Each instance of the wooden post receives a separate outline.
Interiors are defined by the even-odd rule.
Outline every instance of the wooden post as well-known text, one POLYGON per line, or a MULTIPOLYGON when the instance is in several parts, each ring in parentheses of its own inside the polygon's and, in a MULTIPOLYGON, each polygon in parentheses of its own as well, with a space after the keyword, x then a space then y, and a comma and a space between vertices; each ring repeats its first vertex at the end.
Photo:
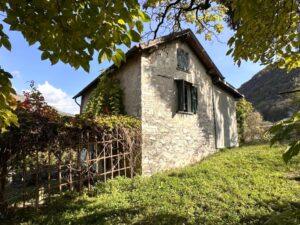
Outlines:
POLYGON ((61 166, 61 153, 59 153, 58 166, 58 175, 59 189, 60 194, 62 190, 62 186, 61 183, 62 185, 62 181, 61 166))
POLYGON ((117 158, 118 172, 119 177, 121 175, 120 166, 120 157, 119 142, 119 138, 118 127, 116 130, 117 137, 117 141, 116 139, 117 143, 116 142, 117 146, 117 156, 118 154, 117 158))
POLYGON ((22 175, 22 192, 23 204, 23 208, 25 207, 26 203, 25 193, 26 187, 26 166, 25 162, 26 158, 23 160, 22 167, 22 172, 23 170, 22 175))
POLYGON ((91 187, 90 182, 90 157, 91 159, 90 154, 90 148, 89 135, 89 131, 87 134, 87 144, 86 159, 87 168, 88 182, 88 189, 89 191, 91 187))
POLYGON ((81 165, 81 147, 79 144, 79 147, 77 151, 77 164, 78 180, 78 192, 82 193, 81 192, 82 185, 82 181, 81 172, 82 174, 81 168, 82 170, 81 165))
POLYGON ((113 156, 113 149, 112 145, 113 141, 112 138, 113 138, 111 134, 109 135, 110 139, 110 152, 111 166, 111 178, 114 178, 114 171, 113 156))
POLYGON ((122 140, 123 142, 122 148, 123 146, 122 151, 123 155, 124 165, 123 164, 124 168, 124 174, 126 178, 127 176, 127 172, 126 159, 126 155, 127 151, 128 151, 126 146, 128 145, 124 146, 126 143, 123 143, 126 141, 122 140))
POLYGON ((48 174, 47 178, 48 184, 47 183, 48 188, 48 199, 50 203, 51 197, 51 153, 49 149, 48 150, 48 172, 47 170, 48 174))
POLYGON ((98 176, 99 172, 99 163, 98 148, 98 138, 96 134, 95 139, 94 148, 96 160, 95 159, 96 167, 96 176, 98 176))
POLYGON ((73 187, 72 172, 72 149, 69 148, 68 151, 69 149, 69 190, 72 191, 73 191, 73 187))
POLYGON ((104 156, 103 158, 104 162, 103 160, 104 167, 103 165, 104 169, 104 181, 106 182, 107 179, 106 174, 107 169, 106 166, 106 157, 107 159, 106 154, 106 144, 105 140, 106 142, 105 138, 106 134, 103 134, 103 146, 104 150, 103 148, 104 156))
POLYGON ((39 157, 38 150, 36 150, 36 193, 35 206, 36 210, 38 210, 39 204, 39 157))
POLYGON ((129 151, 130 157, 130 164, 131 178, 133 178, 134 172, 133 168, 134 170, 133 163, 133 151, 134 141, 133 139, 132 144, 129 149, 130 153, 129 151))
POLYGON ((78 159, 78 163, 79 179, 79 191, 81 194, 82 190, 83 183, 82 180, 82 169, 81 154, 83 146, 83 134, 81 131, 80 143, 79 148, 78 159))

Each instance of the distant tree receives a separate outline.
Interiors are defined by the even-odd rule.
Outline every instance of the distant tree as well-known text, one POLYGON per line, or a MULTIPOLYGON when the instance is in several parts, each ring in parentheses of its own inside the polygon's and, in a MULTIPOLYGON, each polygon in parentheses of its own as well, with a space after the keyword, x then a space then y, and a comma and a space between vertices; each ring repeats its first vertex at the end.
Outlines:
POLYGON ((241 143, 245 143, 245 130, 247 126, 247 119, 254 109, 251 103, 244 98, 243 98, 237 102, 236 109, 236 114, 238 127, 239 141, 241 143))
POLYGON ((243 137, 245 142, 251 142, 260 141, 263 139, 266 128, 264 127, 264 123, 262 115, 258 112, 257 111, 253 111, 249 113, 245 120, 245 125, 243 137))

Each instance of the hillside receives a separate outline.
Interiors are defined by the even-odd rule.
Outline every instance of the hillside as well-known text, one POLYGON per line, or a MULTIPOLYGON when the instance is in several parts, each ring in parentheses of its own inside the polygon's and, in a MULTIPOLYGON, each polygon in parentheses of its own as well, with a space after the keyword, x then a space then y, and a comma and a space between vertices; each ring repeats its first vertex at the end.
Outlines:
POLYGON ((279 93, 288 91, 300 88, 300 68, 294 70, 288 73, 281 69, 267 67, 256 74, 248 81, 242 85, 239 89, 240 92, 245 95, 246 99, 251 102, 254 106, 263 116, 265 120, 272 121, 277 121, 285 118, 291 115, 295 111, 300 109, 300 104, 297 105, 295 102, 295 94, 279 94, 279 93))

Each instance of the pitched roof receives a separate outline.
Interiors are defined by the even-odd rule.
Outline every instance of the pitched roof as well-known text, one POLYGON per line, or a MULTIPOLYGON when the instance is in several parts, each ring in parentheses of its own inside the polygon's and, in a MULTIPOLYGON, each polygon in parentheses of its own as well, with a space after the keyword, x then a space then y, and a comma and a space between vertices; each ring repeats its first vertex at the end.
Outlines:
MULTIPOLYGON (((231 94, 234 98, 240 98, 244 96, 237 91, 233 86, 226 82, 224 77, 218 69, 196 37, 193 32, 189 29, 178 32, 175 32, 170 34, 135 46, 129 50, 126 54, 126 58, 129 58, 137 54, 151 49, 156 48, 160 45, 175 40, 181 40, 188 44, 206 69, 208 74, 212 77, 213 83, 217 86, 231 94)), ((107 74, 111 74, 119 69, 117 66, 113 65, 108 68, 89 84, 73 97, 74 99, 84 94, 84 92, 97 85, 98 80, 102 75, 107 74)))

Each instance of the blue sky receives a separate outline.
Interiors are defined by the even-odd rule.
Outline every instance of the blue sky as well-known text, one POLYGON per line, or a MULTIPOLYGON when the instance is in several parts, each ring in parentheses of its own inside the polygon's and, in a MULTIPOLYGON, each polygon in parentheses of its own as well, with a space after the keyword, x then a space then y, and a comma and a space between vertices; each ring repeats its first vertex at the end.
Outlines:
MULTIPOLYGON (((10 52, 3 48, 0 49, 0 65, 6 70, 14 75, 12 82, 15 89, 20 93, 29 87, 29 81, 34 80, 39 89, 44 95, 47 102, 62 111, 72 113, 76 113, 79 109, 71 98, 97 76, 104 69, 110 64, 107 62, 100 64, 95 59, 91 64, 91 68, 89 74, 81 69, 76 70, 70 66, 60 62, 52 66, 50 61, 41 61, 41 52, 37 49, 38 45, 29 46, 23 37, 21 33, 6 30, 12 44, 12 50, 10 52)), ((236 66, 231 57, 226 55, 228 48, 226 43, 233 33, 227 27, 219 37, 219 40, 205 41, 201 35, 197 35, 197 37, 228 82, 238 88, 243 83, 264 67, 257 64, 244 61, 240 67, 236 66)))

